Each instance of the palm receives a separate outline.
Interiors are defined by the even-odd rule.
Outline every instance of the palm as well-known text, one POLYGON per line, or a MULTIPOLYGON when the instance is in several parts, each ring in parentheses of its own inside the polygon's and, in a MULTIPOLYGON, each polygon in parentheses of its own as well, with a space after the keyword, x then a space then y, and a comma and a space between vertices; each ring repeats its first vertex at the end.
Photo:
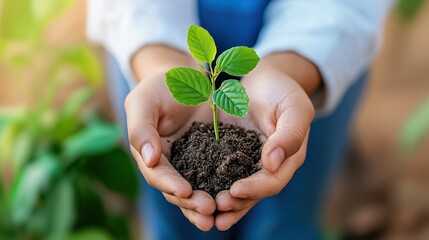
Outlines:
POLYGON ((171 143, 182 136, 184 132, 188 130, 194 121, 205 122, 210 122, 212 119, 211 113, 212 115, 211 109, 209 105, 204 103, 198 106, 184 106, 173 99, 172 95, 168 90, 164 83, 163 85, 159 90, 159 95, 164 97, 162 101, 161 101, 159 106, 160 112, 158 127, 157 129, 162 141, 162 152, 169 160, 171 145, 171 143))
POLYGON ((261 76, 247 76, 242 80, 250 99, 248 117, 238 119, 222 114, 222 121, 239 125, 247 129, 255 130, 261 134, 261 140, 265 142, 261 156, 263 169, 249 177, 235 182, 230 190, 221 192, 216 198, 217 208, 221 213, 216 216, 216 225, 218 229, 227 229, 242 217, 261 199, 278 193, 288 182, 297 168, 304 162, 309 128, 314 112, 312 104, 304 90, 292 79, 284 74, 269 74, 261 76), (284 149, 280 162, 272 163, 271 153, 278 148, 284 149))

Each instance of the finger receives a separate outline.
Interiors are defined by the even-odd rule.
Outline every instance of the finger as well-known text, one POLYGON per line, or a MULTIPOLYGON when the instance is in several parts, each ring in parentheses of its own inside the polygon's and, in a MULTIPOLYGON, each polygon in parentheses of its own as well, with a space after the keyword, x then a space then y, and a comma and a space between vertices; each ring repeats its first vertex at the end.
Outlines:
POLYGON ((160 158, 162 149, 161 146, 161 140, 157 128, 159 117, 159 112, 158 107, 155 103, 153 98, 143 94, 139 94, 138 87, 128 95, 125 102, 125 106, 127 118, 127 122, 128 134, 131 146, 133 146, 139 153, 146 166, 153 167, 157 164, 160 158))
POLYGON ((295 154, 301 147, 304 141, 304 139, 309 130, 309 128, 314 116, 314 110, 310 105, 306 107, 301 104, 294 106, 287 106, 279 109, 280 113, 276 125, 276 129, 272 135, 268 139, 262 150, 261 159, 264 169, 271 172, 276 172, 282 162, 295 154))
MULTIPOLYGON (((238 211, 234 211, 224 212, 217 214, 215 220, 215 224, 216 228, 220 231, 225 231, 238 222, 251 208, 251 207, 238 211)), ((253 207, 256 203, 256 202, 251 206, 253 207)))
POLYGON ((181 208, 193 211, 206 216, 211 215, 213 214, 216 209, 216 204, 213 198, 207 193, 203 191, 198 190, 194 190, 190 198, 185 199, 164 193, 164 195, 168 202, 177 206, 181 208))
POLYGON ((297 153, 282 163, 277 171, 273 173, 263 170, 259 171, 247 178, 243 179, 237 181, 231 186, 230 191, 231 196, 238 198, 247 198, 256 200, 276 195, 278 193, 283 189, 290 180, 295 172, 303 163, 305 159, 306 154, 306 150, 308 135, 307 135, 301 148, 297 153))
POLYGON ((211 214, 210 216, 204 215, 201 214, 191 210, 180 208, 185 217, 193 224, 201 230, 205 232, 207 232, 211 230, 211 229, 214 225, 214 218, 211 214))
POLYGON ((228 190, 226 190, 217 194, 216 198, 216 202, 217 210, 224 212, 229 211, 237 211, 245 209, 250 207, 254 205, 255 204, 255 200, 243 199, 233 197, 228 190))
POLYGON ((164 193, 182 198, 189 198, 192 194, 192 188, 188 181, 185 180, 169 162, 163 154, 158 163, 155 167, 151 168, 142 163, 140 155, 137 150, 131 147, 132 154, 137 159, 138 166, 145 179, 149 185, 159 190, 164 193))

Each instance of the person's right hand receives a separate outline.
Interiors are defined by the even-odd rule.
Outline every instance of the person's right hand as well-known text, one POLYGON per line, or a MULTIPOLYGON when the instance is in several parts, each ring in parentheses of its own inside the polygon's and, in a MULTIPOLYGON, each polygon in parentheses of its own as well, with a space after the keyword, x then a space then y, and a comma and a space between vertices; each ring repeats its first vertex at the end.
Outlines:
MULTIPOLYGON (((193 121, 209 122, 211 119, 211 108, 205 104, 193 107, 189 106, 184 106, 174 100, 166 85, 165 78, 165 68, 153 73, 146 72, 141 80, 133 90, 128 95, 125 102, 125 106, 127 117, 127 124, 131 151, 138 164, 140 170, 149 185, 161 191, 168 202, 178 206, 189 220, 200 229, 204 231, 209 231, 214 225, 214 219, 213 214, 216 209, 215 201, 208 193, 197 190, 193 191, 191 186, 177 171, 169 162, 171 143, 182 135, 189 128, 193 121)), ((169 53, 168 56, 173 56, 181 53, 169 53)))

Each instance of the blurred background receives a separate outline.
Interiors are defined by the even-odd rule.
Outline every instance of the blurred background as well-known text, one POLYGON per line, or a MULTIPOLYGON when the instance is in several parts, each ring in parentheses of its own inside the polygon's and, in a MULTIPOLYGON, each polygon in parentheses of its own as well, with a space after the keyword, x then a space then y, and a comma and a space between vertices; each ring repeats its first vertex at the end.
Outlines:
POLYGON ((108 103, 104 88, 104 73, 101 50, 88 45, 85 38, 86 1, 62 0, 1 0, 0 11, 0 179, 0 239, 77 239, 132 239, 132 227, 135 202, 139 192, 139 176, 128 151, 120 145, 122 134, 110 115, 108 103))
POLYGON ((357 112, 344 168, 340 174, 333 181, 332 193, 328 197, 326 220, 327 226, 334 226, 332 234, 336 236, 345 236, 349 239, 429 239, 429 115, 429 0, 400 0, 386 22, 382 49, 373 66, 367 88, 357 112))
MULTIPOLYGON (((105 83, 103 52, 99 47, 89 45, 85 38, 86 0, 0 0, 0 239, 130 239, 137 238, 139 229, 135 213, 135 200, 139 193, 138 181, 139 176, 131 159, 120 143, 121 132, 114 122, 105 83)), ((429 139, 427 131, 429 127, 429 0, 400 0, 386 22, 383 47, 372 69, 367 89, 356 115, 345 162, 339 174, 332 179, 332 186, 327 198, 324 219, 327 239, 429 239, 429 139)))

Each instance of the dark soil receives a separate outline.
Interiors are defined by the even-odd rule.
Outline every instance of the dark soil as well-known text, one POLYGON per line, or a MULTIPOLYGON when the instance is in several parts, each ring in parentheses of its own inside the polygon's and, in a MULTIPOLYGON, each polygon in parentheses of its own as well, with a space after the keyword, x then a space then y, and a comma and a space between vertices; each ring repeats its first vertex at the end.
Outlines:
POLYGON ((235 181, 249 176, 261 169, 260 161, 261 150, 262 144, 259 139, 259 135, 254 131, 249 131, 237 126, 219 123, 219 129, 220 141, 216 141, 212 124, 196 122, 194 122, 189 130, 179 139, 173 142, 171 156, 171 163, 186 180, 189 181, 194 190, 204 190, 214 197, 219 192, 223 190, 228 190, 235 181))

